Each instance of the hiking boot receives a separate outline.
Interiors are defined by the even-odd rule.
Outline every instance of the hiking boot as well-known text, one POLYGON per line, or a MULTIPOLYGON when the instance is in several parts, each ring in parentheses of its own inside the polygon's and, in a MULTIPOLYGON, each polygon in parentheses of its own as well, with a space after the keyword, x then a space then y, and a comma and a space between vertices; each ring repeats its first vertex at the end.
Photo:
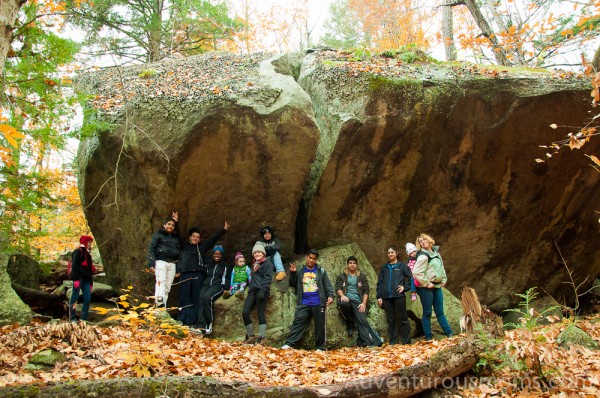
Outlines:
POLYGON ((163 301, 163 299, 164 298, 160 297, 155 300, 155 307, 157 308, 166 307, 166 305, 163 301))
POLYGON ((240 290, 235 293, 235 296, 240 299, 244 298, 244 291, 240 290))
POLYGON ((223 294, 223 298, 226 299, 228 299, 231 295, 230 291, 225 291, 223 294))
POLYGON ((253 334, 253 336, 250 336, 246 335, 244 342, 246 344, 253 344, 256 342, 256 338, 253 334))
POLYGON ((283 271, 281 271, 277 273, 275 279, 277 281, 281 281, 286 278, 286 273, 283 271))
POLYGON ((262 345, 262 343, 264 339, 264 337, 260 336, 258 336, 254 342, 255 345, 262 345))

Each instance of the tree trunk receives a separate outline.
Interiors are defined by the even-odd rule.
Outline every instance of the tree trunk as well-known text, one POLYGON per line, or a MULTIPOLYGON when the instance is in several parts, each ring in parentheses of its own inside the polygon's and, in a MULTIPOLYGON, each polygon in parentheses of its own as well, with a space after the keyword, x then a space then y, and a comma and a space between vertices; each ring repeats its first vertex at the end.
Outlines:
POLYGON ((595 72, 600 72, 600 46, 599 46, 596 51, 592 60, 592 66, 595 72))
MULTIPOLYGON (((454 41, 453 32, 453 18, 452 9, 450 5, 442 7, 442 38, 444 45, 446 60, 449 61, 456 61, 457 57, 456 49, 454 41)), ((443 0, 444 5, 451 3, 452 0, 443 0)))
POLYGON ((433 388, 452 378, 457 376, 472 368, 476 363, 479 352, 479 348, 463 339, 456 345, 439 352, 426 362, 404 368, 392 373, 370 378, 360 379, 350 382, 333 385, 302 387, 268 386, 258 386, 247 383, 220 381, 205 377, 166 377, 89 380, 70 380, 64 383, 57 383, 33 386, 29 385, 0 388, 0 397, 38 397, 55 398, 67 396, 71 398, 95 396, 108 396, 116 398, 154 398, 158 395, 173 397, 202 396, 236 398, 244 396, 278 398, 276 397, 315 398, 333 397, 342 398, 374 397, 379 396, 389 398, 408 397, 433 388))
POLYGON ((2 75, 7 54, 12 41, 13 35, 14 24, 19 10, 26 0, 2 0, 0 3, 0 75, 2 75))
POLYGON ((498 64, 505 66, 511 66, 511 62, 507 58, 506 50, 497 39, 495 34, 476 3, 475 0, 465 0, 460 2, 466 5, 478 26, 481 30, 484 36, 490 41, 494 55, 498 64))
POLYGON ((149 63, 156 62, 161 59, 162 31, 163 27, 162 14, 164 6, 164 0, 154 0, 152 4, 153 5, 152 14, 150 17, 150 23, 148 27, 148 57, 147 59, 149 63))

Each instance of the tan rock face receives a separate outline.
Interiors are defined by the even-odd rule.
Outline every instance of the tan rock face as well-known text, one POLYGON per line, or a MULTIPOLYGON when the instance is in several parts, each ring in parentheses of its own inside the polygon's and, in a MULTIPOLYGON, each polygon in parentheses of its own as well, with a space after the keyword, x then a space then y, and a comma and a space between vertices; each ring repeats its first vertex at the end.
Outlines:
MULTIPOLYGON (((449 276, 449 289, 457 294, 464 282, 475 288, 484 303, 496 310, 507 308, 515 293, 536 285, 556 294, 568 277, 553 245, 556 241, 570 265, 581 275, 596 275, 600 270, 600 253, 595 245, 589 245, 590 237, 598 234, 597 199, 600 195, 599 174, 589 166, 581 151, 565 151, 548 163, 537 164, 534 159, 545 155, 537 146, 560 138, 560 134, 548 127, 550 123, 576 127, 588 118, 587 90, 559 90, 560 82, 528 81, 530 90, 518 79, 501 82, 488 79, 475 84, 467 81, 449 82, 439 81, 426 87, 420 83, 407 84, 390 80, 361 95, 369 98, 363 114, 357 112, 343 124, 311 204, 307 233, 309 243, 325 246, 351 241, 357 241, 373 264, 384 263, 386 248, 391 244, 403 247, 405 242, 414 242, 419 232, 431 234, 441 246, 449 276), (538 92, 545 83, 547 92, 538 92)), ((598 153, 599 146, 597 141, 587 149, 587 153, 598 153)))
MULTIPOLYGON (((594 140, 582 151, 564 151, 545 164, 534 162, 546 152, 537 147, 565 137, 568 128, 553 130, 548 125, 581 126, 590 118, 590 89, 584 81, 559 79, 547 73, 510 70, 491 73, 453 66, 405 65, 386 61, 375 68, 338 58, 338 53, 318 52, 304 56, 298 81, 275 71, 267 55, 240 56, 215 54, 158 64, 151 79, 141 80, 139 68, 126 71, 120 79, 103 77, 87 81, 87 90, 99 94, 93 105, 113 127, 83 142, 80 149, 80 192, 112 286, 134 285, 151 295, 153 278, 145 273, 147 245, 170 211, 180 211, 182 232, 195 225, 210 234, 228 220, 232 226, 224 239, 227 261, 239 250, 248 256, 262 224, 273 225, 284 245, 284 261, 309 247, 322 248, 356 241, 378 272, 388 245, 402 246, 425 231, 439 242, 449 276, 449 289, 456 294, 464 281, 476 289, 482 302, 497 311, 515 305, 514 293, 536 286, 560 295, 568 278, 556 249, 555 242, 578 277, 600 273, 600 253, 593 237, 598 235, 599 173, 591 168, 582 153, 600 153, 600 140, 594 140)), ((278 65, 278 71, 297 69, 278 65)))

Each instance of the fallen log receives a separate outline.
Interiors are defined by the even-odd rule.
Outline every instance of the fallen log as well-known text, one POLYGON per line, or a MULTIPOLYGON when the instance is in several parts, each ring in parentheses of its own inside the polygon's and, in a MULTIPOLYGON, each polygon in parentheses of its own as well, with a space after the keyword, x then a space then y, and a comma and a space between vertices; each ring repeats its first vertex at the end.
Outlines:
POLYGON ((353 381, 331 385, 299 387, 275 386, 260 386, 249 383, 220 381, 207 377, 187 377, 165 376, 160 377, 89 380, 71 380, 67 382, 16 386, 0 388, 0 397, 41 397, 56 398, 68 396, 72 398, 104 396, 118 398, 139 398, 204 396, 230 398, 228 397, 289 397, 302 398, 306 397, 323 398, 327 397, 350 398, 366 397, 391 398, 409 397, 418 393, 444 384, 473 367, 477 360, 479 349, 465 339, 460 339, 458 344, 441 351, 425 362, 403 368, 391 373, 369 378, 358 378, 353 381))
POLYGON ((29 288, 16 284, 12 284, 13 289, 25 304, 27 304, 33 311, 44 314, 49 314, 56 318, 60 318, 66 314, 65 297, 61 296, 39 290, 29 288))

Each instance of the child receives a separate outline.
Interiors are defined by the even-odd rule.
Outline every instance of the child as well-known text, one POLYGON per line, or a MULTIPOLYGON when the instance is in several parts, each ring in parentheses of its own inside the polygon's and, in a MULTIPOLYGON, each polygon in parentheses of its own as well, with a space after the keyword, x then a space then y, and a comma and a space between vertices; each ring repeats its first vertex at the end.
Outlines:
POLYGON ((280 253, 281 249, 281 243, 279 239, 275 237, 273 229, 269 226, 265 226, 260 230, 261 238, 257 243, 260 243, 265 248, 267 257, 269 257, 270 261, 274 264, 276 273, 275 278, 276 281, 282 281, 286 276, 285 271, 280 253))
POLYGON ((266 319, 266 307, 270 291, 270 286, 273 276, 273 270, 274 266, 266 255, 266 250, 261 244, 257 244, 252 248, 253 263, 251 280, 248 284, 249 286, 248 293, 243 308, 242 314, 245 328, 247 333, 244 342, 247 344, 261 344, 266 335, 266 330, 267 326, 266 319), (254 327, 250 314, 256 308, 258 323, 258 336, 255 338, 254 327))
POLYGON ((241 252, 237 252, 235 256, 234 263, 234 267, 232 271, 231 278, 231 282, 230 287, 228 291, 224 292, 223 298, 226 299, 235 294, 239 298, 243 298, 245 288, 250 281, 251 277, 251 269, 245 263, 245 258, 241 252))
MULTIPOLYGON (((416 260, 417 249, 415 245, 409 242, 410 243, 406 243, 406 252, 408 256, 407 266, 408 266, 412 273, 416 260)), ((419 286, 418 281, 415 280, 414 277, 411 277, 411 301, 415 301, 417 298, 416 287, 419 286)))

